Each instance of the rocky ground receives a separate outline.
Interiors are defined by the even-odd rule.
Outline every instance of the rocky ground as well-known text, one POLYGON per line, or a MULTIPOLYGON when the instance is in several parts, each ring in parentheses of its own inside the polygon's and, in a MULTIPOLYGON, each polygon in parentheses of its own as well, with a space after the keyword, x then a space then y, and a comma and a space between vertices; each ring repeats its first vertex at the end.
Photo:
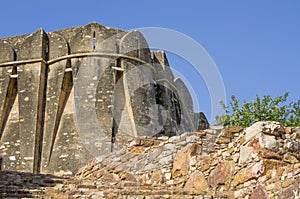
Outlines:
POLYGON ((26 198, 122 198, 126 199, 141 198, 149 199, 160 198, 192 198, 196 199, 221 198, 241 198, 260 199, 271 198, 298 199, 300 194, 300 128, 286 128, 275 122, 259 122, 246 129, 235 127, 220 128, 216 127, 195 133, 186 133, 179 136, 167 137, 136 138, 126 140, 127 145, 122 149, 111 154, 104 155, 93 159, 74 176, 62 177, 47 175, 2 171, 0 177, 0 195, 4 198, 18 198, 22 197, 26 198))

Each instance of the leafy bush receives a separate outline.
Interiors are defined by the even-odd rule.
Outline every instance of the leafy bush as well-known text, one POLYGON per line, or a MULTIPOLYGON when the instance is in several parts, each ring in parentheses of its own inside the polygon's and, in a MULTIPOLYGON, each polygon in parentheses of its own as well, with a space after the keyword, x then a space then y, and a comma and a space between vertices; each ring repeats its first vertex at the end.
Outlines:
POLYGON ((269 96, 270 95, 265 96, 261 99, 257 94, 256 99, 249 102, 244 101, 244 103, 240 105, 240 101, 233 95, 230 103, 228 107, 225 103, 221 101, 221 104, 225 112, 224 115, 216 117, 216 121, 226 126, 240 126, 245 127, 249 126, 258 121, 276 121, 280 122, 283 126, 300 126, 300 100, 297 102, 290 102, 288 105, 287 100, 290 93, 286 93, 282 96, 277 97, 274 99, 269 96))

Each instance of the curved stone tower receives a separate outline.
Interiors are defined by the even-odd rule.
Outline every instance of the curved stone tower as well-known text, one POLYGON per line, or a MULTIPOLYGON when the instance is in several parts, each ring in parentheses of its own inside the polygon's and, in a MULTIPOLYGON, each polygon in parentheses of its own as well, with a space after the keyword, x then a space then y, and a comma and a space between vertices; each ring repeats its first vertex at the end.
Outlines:
POLYGON ((0 39, 0 155, 2 159, 2 169, 32 172, 54 173, 62 171, 75 173, 81 167, 93 156, 103 153, 107 153, 120 147, 123 137, 173 135, 188 131, 195 131, 209 127, 207 121, 202 113, 194 113, 192 99, 187 88, 181 80, 174 78, 164 51, 150 51, 147 42, 141 33, 137 31, 129 32, 103 26, 97 23, 92 23, 85 26, 69 28, 48 33, 41 29, 31 34, 5 38, 0 39))

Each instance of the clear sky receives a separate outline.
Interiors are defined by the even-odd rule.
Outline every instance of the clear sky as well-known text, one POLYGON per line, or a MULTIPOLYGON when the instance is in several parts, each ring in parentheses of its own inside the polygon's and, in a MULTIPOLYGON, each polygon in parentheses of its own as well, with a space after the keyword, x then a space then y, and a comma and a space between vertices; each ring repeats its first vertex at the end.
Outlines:
MULTIPOLYGON (((227 98, 233 95, 242 100, 254 100, 255 94, 277 96, 289 91, 290 95, 289 99, 293 101, 300 99, 300 11, 300 1, 294 0, 283 1, 265 0, 234 1, 194 0, 184 1, 174 0, 170 1, 156 0, 149 1, 137 0, 122 1, 114 0, 101 1, 97 0, 74 1, 61 0, 43 1, 31 0, 25 1, 9 0, 1 2, 0 23, 0 37, 10 36, 31 33, 42 27, 48 32, 73 26, 80 26, 95 21, 107 26, 129 30, 144 27, 161 27, 176 30, 190 37, 202 45, 214 61, 220 72, 224 82, 227 98)), ((169 64, 185 76, 197 94, 200 109, 210 118, 211 114, 210 94, 203 79, 186 69, 192 67, 183 59, 168 52, 169 64)))

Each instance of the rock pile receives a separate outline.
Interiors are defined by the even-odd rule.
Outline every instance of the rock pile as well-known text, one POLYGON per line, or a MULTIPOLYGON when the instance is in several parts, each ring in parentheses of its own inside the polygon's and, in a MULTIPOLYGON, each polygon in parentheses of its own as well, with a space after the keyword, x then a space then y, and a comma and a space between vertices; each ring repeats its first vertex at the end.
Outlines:
POLYGON ((276 122, 259 122, 246 129, 234 127, 221 128, 217 127, 194 133, 186 133, 179 136, 167 137, 156 137, 132 138, 128 139, 126 147, 113 153, 101 156, 93 159, 73 177, 59 181, 47 187, 44 186, 40 194, 51 198, 139 198, 151 199, 158 198, 186 198, 195 199, 218 198, 244 198, 255 199, 282 198, 286 199, 299 198, 300 192, 300 128, 285 128, 276 122))
POLYGON ((248 128, 229 127, 224 129, 211 129, 194 133, 187 133, 179 136, 138 139, 131 140, 127 148, 112 154, 94 159, 87 166, 77 173, 77 179, 96 179, 106 185, 123 187, 158 186, 163 186, 167 189, 173 189, 185 191, 193 191, 198 194, 232 198, 293 198, 300 193, 300 142, 299 138, 300 128, 285 128, 276 122, 258 122, 248 128), (213 145, 208 140, 216 140, 213 145), (208 146, 212 148, 203 147, 208 146))

